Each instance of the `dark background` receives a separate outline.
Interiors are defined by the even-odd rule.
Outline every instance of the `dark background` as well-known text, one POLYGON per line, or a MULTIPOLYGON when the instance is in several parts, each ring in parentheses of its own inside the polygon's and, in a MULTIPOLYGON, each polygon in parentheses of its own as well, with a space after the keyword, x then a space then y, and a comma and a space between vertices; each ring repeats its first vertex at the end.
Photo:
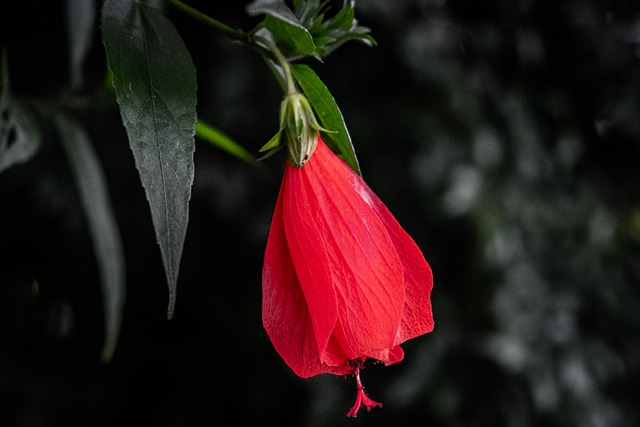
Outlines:
MULTIPOLYGON (((102 302, 95 261, 82 208, 59 142, 45 117, 41 122, 45 142, 37 157, 0 174, 0 426, 237 426, 241 425, 556 426, 632 426, 640 424, 637 393, 640 388, 640 63, 640 16, 636 1, 362 0, 355 7, 360 23, 371 28, 377 48, 350 42, 322 63, 309 61, 335 96, 351 133, 365 179, 419 244, 433 268, 435 332, 405 343, 405 361, 390 367, 368 364, 362 373, 369 395, 385 405, 353 420, 345 417, 355 394, 353 378, 323 375, 307 380, 296 377, 278 357, 262 328, 260 311, 262 258, 284 159, 278 155, 255 168, 198 140, 190 222, 181 268, 175 319, 166 321, 167 289, 150 216, 115 103, 104 90, 105 56, 98 29, 85 68, 85 88, 70 93, 64 2, 4 2, 0 11, 14 94, 37 103, 79 99, 73 111, 89 132, 106 173, 124 242, 127 267, 127 299, 122 334, 112 363, 103 366, 99 360, 103 336, 102 302)), ((198 114, 255 153, 276 131, 281 90, 257 54, 167 8, 196 63, 199 87, 198 114)), ((259 21, 244 14, 244 2, 193 1, 188 3, 234 27, 248 30, 259 21)))

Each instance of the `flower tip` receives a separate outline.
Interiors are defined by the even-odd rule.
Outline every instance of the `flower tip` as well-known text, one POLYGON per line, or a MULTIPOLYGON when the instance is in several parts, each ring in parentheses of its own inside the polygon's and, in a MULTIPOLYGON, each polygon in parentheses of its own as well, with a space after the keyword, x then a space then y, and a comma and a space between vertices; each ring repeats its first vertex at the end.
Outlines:
POLYGON ((357 417, 357 414, 360 408, 363 406, 369 411, 374 407, 382 407, 382 403, 374 401, 367 396, 362 385, 360 377, 360 367, 363 361, 356 361, 353 373, 356 379, 357 387, 357 393, 355 402, 351 409, 347 413, 347 417, 357 417))

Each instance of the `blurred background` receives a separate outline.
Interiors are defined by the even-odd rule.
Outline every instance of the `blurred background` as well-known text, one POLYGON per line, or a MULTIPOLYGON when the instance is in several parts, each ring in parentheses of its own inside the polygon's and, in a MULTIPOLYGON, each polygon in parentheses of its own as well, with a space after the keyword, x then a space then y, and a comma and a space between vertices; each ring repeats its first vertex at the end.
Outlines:
MULTIPOLYGON (((296 377, 275 353, 261 325, 261 267, 270 222, 285 157, 276 156, 254 167, 197 140, 191 215, 181 268, 175 319, 166 321, 167 288, 149 212, 115 103, 104 88, 105 56, 97 27, 80 89, 71 91, 65 1, 0 5, 1 25, 15 95, 36 103, 66 100, 89 134, 105 171, 126 251, 127 297, 122 334, 112 363, 103 366, 99 359, 103 336, 102 298, 86 219, 60 144, 46 119, 40 122, 45 142, 34 159, 0 174, 0 426, 230 426, 264 424, 302 426, 639 426, 637 394, 640 386, 640 7, 635 1, 435 0, 368 0, 357 2, 356 15, 378 41, 374 49, 353 41, 322 62, 308 62, 331 90, 346 120, 366 180, 422 249, 434 272, 434 332, 405 343, 405 361, 390 367, 368 364, 361 375, 369 395, 385 406, 350 420, 345 415, 355 396, 354 378, 323 375, 306 380, 296 377)), ((259 56, 168 7, 166 12, 181 33, 198 69, 198 115, 255 152, 277 131, 280 88, 259 56)), ((244 14, 245 2, 191 1, 186 2, 233 27, 248 30, 260 21, 244 14)))

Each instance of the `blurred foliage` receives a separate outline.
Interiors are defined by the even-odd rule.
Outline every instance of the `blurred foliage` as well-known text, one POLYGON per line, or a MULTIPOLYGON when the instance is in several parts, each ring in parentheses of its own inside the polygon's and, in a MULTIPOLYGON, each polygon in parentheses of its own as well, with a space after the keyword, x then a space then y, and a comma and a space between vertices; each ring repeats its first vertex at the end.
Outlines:
MULTIPOLYGON (((356 3, 356 14, 378 42, 376 49, 349 43, 313 67, 332 92, 349 127, 364 177, 419 244, 433 267, 435 332, 405 344, 405 361, 390 367, 367 365, 362 375, 369 394, 385 406, 351 420, 345 417, 353 391, 353 380, 326 375, 303 381, 291 373, 271 347, 260 320, 260 272, 271 212, 275 203, 283 157, 274 156, 257 169, 203 142, 196 149, 196 170, 175 320, 164 321, 166 295, 159 283, 164 279, 146 203, 115 106, 100 94, 104 75, 104 53, 97 31, 85 69, 85 93, 70 93, 62 1, 42 3, 37 16, 26 2, 0 5, 14 96, 93 101, 72 103, 93 139, 102 162, 121 229, 127 265, 127 301, 121 341, 110 366, 99 365, 102 319, 98 275, 84 218, 60 146, 46 127, 42 149, 31 161, 1 173, 0 184, 0 425, 32 426, 132 424, 162 426, 238 425, 273 423, 280 425, 585 426, 631 426, 640 423, 635 394, 640 384, 640 166, 640 9, 631 1, 369 0, 356 3)), ((197 64, 199 115, 254 152, 277 130, 280 89, 260 59, 172 10, 167 10, 197 64)), ((222 5, 202 0, 188 3, 230 25, 247 28, 260 23, 235 2, 222 5)))

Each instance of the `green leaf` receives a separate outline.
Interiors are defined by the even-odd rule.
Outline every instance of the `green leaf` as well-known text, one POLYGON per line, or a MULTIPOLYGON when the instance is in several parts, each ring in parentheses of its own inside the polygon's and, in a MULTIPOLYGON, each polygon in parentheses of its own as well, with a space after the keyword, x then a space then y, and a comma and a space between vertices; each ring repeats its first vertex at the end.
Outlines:
POLYGON ((265 19, 257 28, 266 28, 272 35, 276 43, 285 54, 290 56, 303 55, 310 55, 314 53, 316 49, 313 38, 307 29, 303 26, 295 15, 282 0, 256 0, 248 5, 246 9, 249 16, 254 16, 265 14, 265 19))
POLYGON ((350 6, 346 6, 339 11, 330 21, 330 27, 337 29, 341 29, 347 31, 351 30, 354 26, 355 13, 354 8, 350 6))
POLYGON ((304 64, 294 64, 291 68, 294 75, 298 83, 304 92, 315 111, 323 127, 333 132, 329 134, 324 134, 323 136, 333 142, 340 152, 338 154, 356 173, 361 174, 359 165, 350 136, 342 115, 333 97, 325 85, 311 68, 304 64))
POLYGON ((328 1, 312 0, 304 0, 302 1, 293 1, 293 7, 294 13, 300 21, 302 25, 309 29, 316 26, 317 24, 321 24, 324 18, 324 14, 328 9, 328 1))
POLYGON ((311 0, 308 0, 294 3, 295 14, 298 18, 301 24, 309 31, 312 36, 316 49, 313 55, 319 59, 327 56, 347 41, 354 40, 358 40, 369 45, 376 45, 375 40, 368 34, 370 30, 364 26, 359 26, 355 18, 354 3, 345 1, 343 6, 333 17, 327 18, 326 17, 329 6, 327 1, 311 0))
POLYGON ((283 0, 255 0, 246 6, 246 12, 251 16, 256 16, 264 14, 271 16, 294 27, 299 27, 304 28, 300 23, 298 19, 288 6, 284 2, 283 0))
POLYGON ((376 42, 374 38, 365 32, 353 31, 342 35, 338 38, 325 45, 323 45, 321 51, 323 56, 327 56, 345 43, 353 40, 362 42, 370 46, 376 45, 376 42))
POLYGON ((38 124, 34 115, 11 96, 6 54, 4 52, 0 62, 0 173, 14 165, 26 162, 35 155, 41 144, 41 138, 38 124))
POLYGON ((196 100, 196 81, 195 68, 186 47, 173 25, 157 10, 147 6, 143 2, 127 0, 105 0, 102 13, 102 33, 109 67, 113 74, 113 82, 122 118, 139 173, 150 207, 157 240, 159 244, 169 287, 168 318, 172 317, 174 312, 178 273, 188 222, 189 203, 194 175, 193 155, 195 150, 196 100))
POLYGON ((256 161, 255 157, 235 141, 210 125, 202 122, 201 120, 196 125, 196 136, 229 153, 251 164, 256 165, 256 161))
POLYGON ((272 34, 276 43, 288 56, 305 55, 310 55, 314 53, 316 49, 312 36, 303 26, 293 26, 286 22, 270 16, 266 16, 263 24, 272 34))
POLYGON ((287 23, 295 27, 300 27, 302 26, 293 12, 282 0, 255 0, 247 5, 247 12, 249 16, 268 15, 287 23))
POLYGON ((77 187, 87 220, 89 229, 98 266, 104 302, 105 326, 105 340, 102 353, 102 361, 110 361, 116 346, 121 326, 125 295, 125 278, 124 257, 121 239, 108 192, 106 181, 100 164, 91 144, 89 137, 81 126, 73 119, 63 114, 57 114, 54 119, 77 187))
POLYGON ((69 53, 71 84, 74 89, 80 89, 84 85, 83 66, 86 57, 92 42, 96 23, 95 13, 96 9, 96 2, 83 0, 66 0, 65 4, 66 14, 66 19, 67 39, 69 46, 69 53))

